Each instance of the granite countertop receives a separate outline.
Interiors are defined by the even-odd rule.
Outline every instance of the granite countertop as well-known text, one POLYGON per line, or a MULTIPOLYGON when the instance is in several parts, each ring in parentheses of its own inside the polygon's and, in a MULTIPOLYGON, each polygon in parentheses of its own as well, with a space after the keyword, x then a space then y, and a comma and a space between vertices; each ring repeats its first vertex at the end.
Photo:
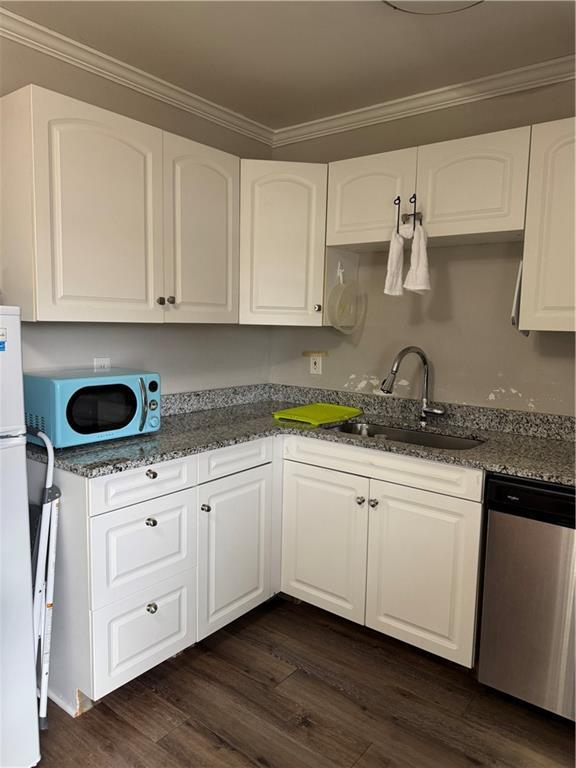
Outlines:
MULTIPOLYGON (((575 466, 574 445, 572 441, 476 429, 469 430, 445 424, 440 427, 428 426, 426 430, 482 439, 484 443, 472 449, 456 451, 395 442, 382 438, 366 438, 323 428, 314 429, 280 425, 270 416, 273 411, 295 404, 275 400, 223 407, 163 417, 161 430, 150 435, 111 441, 56 451, 55 467, 88 478, 92 478, 215 449, 279 433, 295 434, 309 438, 341 443, 516 476, 570 485, 575 485, 575 466)), ((366 413, 362 418, 391 426, 416 426, 391 419, 383 420, 381 416, 366 413)), ((28 446, 28 456, 36 460, 45 461, 45 452, 35 446, 28 446)))

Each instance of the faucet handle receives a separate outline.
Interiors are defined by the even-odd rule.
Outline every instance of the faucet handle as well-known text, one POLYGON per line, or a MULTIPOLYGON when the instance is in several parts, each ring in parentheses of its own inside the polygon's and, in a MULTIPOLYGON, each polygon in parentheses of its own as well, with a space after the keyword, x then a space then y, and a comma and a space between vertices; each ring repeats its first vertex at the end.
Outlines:
POLYGON ((427 405, 422 408, 422 413, 427 414, 440 416, 445 414, 445 408, 440 406, 436 407, 431 407, 427 405))

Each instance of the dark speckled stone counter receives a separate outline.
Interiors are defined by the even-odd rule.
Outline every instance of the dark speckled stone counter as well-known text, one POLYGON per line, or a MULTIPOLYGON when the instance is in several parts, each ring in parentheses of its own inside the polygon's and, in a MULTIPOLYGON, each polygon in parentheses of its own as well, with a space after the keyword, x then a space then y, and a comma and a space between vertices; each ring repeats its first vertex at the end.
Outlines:
MULTIPOLYGON (((575 462, 573 441, 476 429, 466 429, 455 424, 435 428, 430 425, 427 430, 469 437, 476 437, 485 441, 479 446, 468 450, 455 451, 394 442, 383 438, 367 438, 345 434, 329 429, 301 429, 279 425, 270 415, 273 411, 294 403, 267 400, 199 411, 164 416, 161 431, 152 435, 113 441, 87 446, 56 451, 56 467, 87 478, 92 478, 219 448, 279 433, 296 434, 312 438, 353 445, 516 476, 574 485, 575 462)), ((396 418, 384 419, 373 413, 372 420, 392 426, 414 426, 396 418)), ((44 452, 30 445, 29 456, 40 461, 44 460, 44 452)))

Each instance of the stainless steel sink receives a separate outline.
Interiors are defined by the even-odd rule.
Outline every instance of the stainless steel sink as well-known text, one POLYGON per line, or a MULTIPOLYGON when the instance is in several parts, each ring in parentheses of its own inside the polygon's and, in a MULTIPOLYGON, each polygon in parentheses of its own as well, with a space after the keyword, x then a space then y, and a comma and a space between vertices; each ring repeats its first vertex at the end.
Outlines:
POLYGON ((479 446, 483 441, 479 439, 453 436, 416 430, 397 428, 370 423, 346 423, 334 428, 341 432, 366 437, 379 437, 395 441, 431 447, 455 450, 466 450, 479 446))

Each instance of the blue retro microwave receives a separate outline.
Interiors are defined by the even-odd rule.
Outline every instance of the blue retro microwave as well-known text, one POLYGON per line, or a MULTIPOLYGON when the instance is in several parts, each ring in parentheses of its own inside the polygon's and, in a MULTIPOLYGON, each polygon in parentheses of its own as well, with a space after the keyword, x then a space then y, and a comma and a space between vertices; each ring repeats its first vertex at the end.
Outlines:
MULTIPOLYGON (((160 426, 160 376, 156 373, 111 368, 99 371, 88 369, 28 372, 24 374, 24 393, 26 425, 43 431, 50 439, 56 448, 61 448, 138 435, 157 431, 160 426)), ((29 438, 34 442, 41 442, 33 438, 29 438)))

